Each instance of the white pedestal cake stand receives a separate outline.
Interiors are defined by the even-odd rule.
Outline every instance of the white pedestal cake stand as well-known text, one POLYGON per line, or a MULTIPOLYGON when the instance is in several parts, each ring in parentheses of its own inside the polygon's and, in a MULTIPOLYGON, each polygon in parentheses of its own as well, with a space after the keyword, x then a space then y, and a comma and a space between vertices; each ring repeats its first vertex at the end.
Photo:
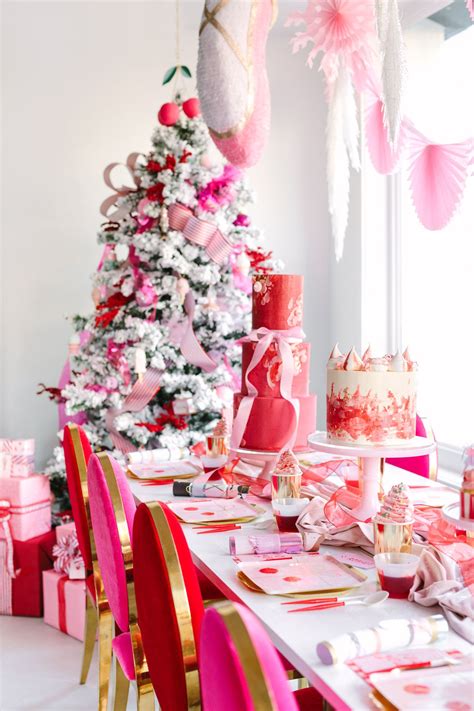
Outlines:
POLYGON ((327 433, 323 431, 317 431, 308 437, 308 444, 314 450, 329 454, 339 455, 358 458, 362 458, 362 476, 363 484, 360 504, 350 514, 362 522, 373 517, 379 511, 379 501, 378 496, 379 486, 378 481, 381 459, 390 458, 416 457, 428 454, 436 449, 436 443, 421 437, 416 437, 396 445, 361 445, 349 443, 337 443, 327 437, 327 433))
POLYGON ((458 529, 472 534, 474 531, 474 519, 467 519, 460 516, 460 503, 453 503, 442 508, 442 514, 443 518, 458 529))

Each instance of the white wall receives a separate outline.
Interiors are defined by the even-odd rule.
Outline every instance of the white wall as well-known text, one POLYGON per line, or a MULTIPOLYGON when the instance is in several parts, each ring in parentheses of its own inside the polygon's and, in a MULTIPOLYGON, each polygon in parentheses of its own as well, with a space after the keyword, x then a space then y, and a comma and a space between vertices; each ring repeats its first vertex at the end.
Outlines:
MULTIPOLYGON (((2 343, 0 436, 33 436, 37 439, 38 463, 42 465, 55 444, 56 408, 45 398, 34 395, 38 381, 55 384, 64 361, 70 329, 64 315, 91 309, 89 276, 95 270, 100 253, 94 237, 101 220, 97 207, 108 192, 102 181, 102 170, 108 162, 124 159, 131 150, 147 150, 158 106, 170 97, 160 82, 165 69, 174 62, 174 2, 3 2, 3 133, 2 228, 3 256, 0 288, 2 343)), ((268 67, 272 87, 273 117, 271 140, 260 165, 250 172, 259 199, 253 213, 255 223, 265 229, 268 245, 286 262, 287 270, 306 274, 306 332, 313 345, 313 390, 318 392, 323 413, 324 367, 329 346, 328 289, 329 226, 326 203, 324 132, 326 110, 319 73, 305 69, 303 55, 292 56, 288 42, 291 33, 282 27, 288 9, 281 6, 279 22, 269 38, 268 67)), ((183 62, 195 66, 198 26, 202 2, 183 3, 183 62)))

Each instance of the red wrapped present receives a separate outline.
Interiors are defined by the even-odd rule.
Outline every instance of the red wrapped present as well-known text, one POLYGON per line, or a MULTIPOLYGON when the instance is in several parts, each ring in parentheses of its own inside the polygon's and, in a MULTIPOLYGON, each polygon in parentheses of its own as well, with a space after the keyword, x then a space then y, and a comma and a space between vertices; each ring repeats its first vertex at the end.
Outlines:
POLYGON ((84 580, 72 580, 68 576, 52 570, 45 570, 43 574, 44 622, 79 640, 83 641, 84 637, 86 584, 84 580))
POLYGON ((42 582, 42 571, 52 568, 53 564, 52 549, 55 543, 55 535, 53 531, 49 532, 26 541, 17 541, 13 542, 7 528, 8 522, 0 518, 0 531, 2 528, 5 536, 0 542, 0 614, 7 615, 41 617, 43 613, 42 582))
POLYGON ((3 473, 0 476, 27 477, 34 472, 35 439, 12 439, 4 438, 0 440, 0 465, 3 473))
MULTIPOLYGON (((49 479, 43 475, 36 474, 25 478, 0 478, 0 519, 8 517, 11 535, 14 541, 27 541, 51 530, 51 499, 49 479)), ((4 534, 0 525, 0 538, 5 538, 4 534)))

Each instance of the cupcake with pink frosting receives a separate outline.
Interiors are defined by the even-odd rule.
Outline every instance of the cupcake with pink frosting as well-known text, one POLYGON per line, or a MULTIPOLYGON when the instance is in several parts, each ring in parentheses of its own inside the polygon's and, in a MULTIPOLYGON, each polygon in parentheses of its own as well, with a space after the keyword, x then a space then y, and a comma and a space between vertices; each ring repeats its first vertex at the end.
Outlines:
POLYGON ((227 437, 229 433, 227 424, 226 419, 222 417, 215 426, 213 432, 213 436, 216 437, 227 437))
POLYGON ((409 524, 413 522, 413 505, 410 499, 408 486, 404 483, 400 483, 393 486, 385 497, 380 511, 375 518, 375 522, 382 523, 409 524))
POLYGON ((295 456, 291 450, 286 450, 281 454, 274 471, 275 474, 294 475, 301 475, 302 471, 295 456))

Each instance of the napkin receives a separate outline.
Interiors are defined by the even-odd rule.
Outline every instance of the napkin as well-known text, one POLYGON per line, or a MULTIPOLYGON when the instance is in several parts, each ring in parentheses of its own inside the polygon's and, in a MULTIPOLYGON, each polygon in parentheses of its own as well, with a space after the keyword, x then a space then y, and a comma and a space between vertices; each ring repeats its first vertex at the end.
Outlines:
POLYGON ((432 606, 437 604, 441 606, 452 629, 472 644, 474 644, 474 602, 472 590, 473 586, 465 586, 460 569, 455 560, 432 546, 423 549, 414 583, 408 599, 424 606, 432 606))
POLYGON ((318 550, 321 544, 340 546, 356 546, 360 547, 368 552, 373 553, 374 549, 373 527, 371 523, 356 522, 352 524, 340 527, 336 527, 325 519, 324 508, 327 501, 319 496, 315 496, 298 518, 296 525, 303 537, 304 550, 318 550))

